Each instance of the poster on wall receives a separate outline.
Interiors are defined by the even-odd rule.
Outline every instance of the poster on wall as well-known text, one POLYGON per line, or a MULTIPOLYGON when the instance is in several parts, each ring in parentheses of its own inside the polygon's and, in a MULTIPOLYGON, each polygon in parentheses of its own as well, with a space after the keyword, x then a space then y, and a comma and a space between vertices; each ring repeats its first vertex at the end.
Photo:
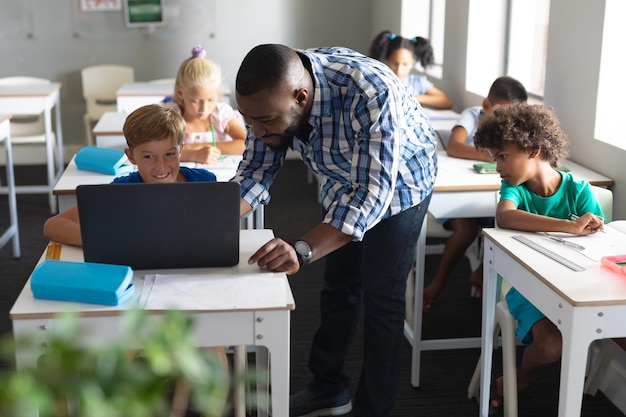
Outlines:
POLYGON ((126 4, 125 7, 125 25, 130 28, 135 27, 146 27, 161 26, 165 25, 165 13, 164 0, 124 0, 126 4))
MULTIPOLYGON (((73 37, 87 39, 132 41, 136 39, 148 37, 163 39, 194 39, 193 43, 200 39, 211 39, 215 37, 217 13, 216 0, 107 0, 112 3, 118 4, 122 7, 111 13, 92 13, 105 8, 97 9, 96 0, 72 0, 73 4, 72 10, 73 14, 71 31, 73 37), (82 8, 93 3, 94 8, 86 11, 82 8)), ((0 0, 0 23, 5 19, 3 4, 19 5, 35 0, 0 0)), ((7 30, 8 26, 0 26, 0 33, 7 30)), ((106 0, 99 0, 100 4, 106 0)))
POLYGON ((80 0, 81 11, 118 11, 122 10, 122 0, 80 0))

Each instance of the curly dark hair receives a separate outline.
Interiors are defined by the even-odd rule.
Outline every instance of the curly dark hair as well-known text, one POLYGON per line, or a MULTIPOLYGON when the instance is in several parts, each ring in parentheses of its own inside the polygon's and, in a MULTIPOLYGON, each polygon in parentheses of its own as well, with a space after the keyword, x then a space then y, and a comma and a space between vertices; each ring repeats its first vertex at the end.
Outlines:
POLYGON ((475 147, 494 150, 502 149, 506 144, 514 144, 523 149, 539 150, 542 158, 550 162, 553 167, 558 167, 559 160, 566 158, 568 154, 567 145, 567 137, 560 124, 552 108, 542 105, 529 105, 522 102, 508 105, 496 107, 491 114, 484 114, 474 137, 475 147))

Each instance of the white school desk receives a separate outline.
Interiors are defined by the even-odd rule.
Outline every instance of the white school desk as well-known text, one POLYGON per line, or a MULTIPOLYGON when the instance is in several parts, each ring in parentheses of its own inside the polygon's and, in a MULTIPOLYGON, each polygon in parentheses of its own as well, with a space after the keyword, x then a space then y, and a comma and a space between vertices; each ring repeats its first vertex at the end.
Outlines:
POLYGON ((125 83, 116 91, 117 103, 117 111, 123 113, 129 113, 142 106, 161 102, 165 98, 174 94, 174 83, 134 82, 125 83))
POLYGON ((115 112, 105 112, 95 125, 92 131, 96 146, 117 149, 123 149, 127 146, 125 138, 123 134, 123 125, 129 113, 115 112))
POLYGON ((460 114, 452 110, 446 110, 432 109, 427 107, 423 107, 425 114, 427 115, 434 130, 450 130, 458 120, 460 116, 460 114))
MULTIPOLYGON (((144 105, 162 102, 167 97, 173 96, 174 92, 174 80, 170 83, 140 82, 132 82, 123 84, 116 92, 117 102, 117 108, 118 112, 129 113, 138 108, 144 105)), ((222 97, 224 102, 232 105, 230 89, 229 85, 223 83, 221 87, 222 97)))
MULTIPOLYGON (((481 416, 487 417, 492 359, 495 302, 498 273, 539 309, 559 328, 563 339, 561 364, 558 417, 580 416, 589 343, 597 339, 626 336, 624 321, 626 314, 626 281, 624 276, 614 272, 569 247, 548 242, 544 247, 587 269, 580 272, 575 272, 516 240, 512 236, 521 235, 532 236, 537 234, 501 229, 484 229, 484 262, 481 387, 480 392, 481 416)), ((626 240, 619 242, 626 254, 626 240)))
POLYGON ((11 115, 0 114, 0 143, 4 142, 6 159, 6 184, 9 208, 9 215, 10 221, 9 226, 0 236, 0 248, 4 247, 11 239, 14 259, 21 257, 19 238, 16 197, 12 151, 11 145, 10 124, 11 115))
MULTIPOLYGON (((276 273, 276 279, 284 281, 286 298, 278 305, 261 309, 246 308, 243 300, 241 307, 225 310, 180 308, 195 321, 195 339, 198 347, 248 345, 265 347, 269 353, 270 366, 269 375, 271 386, 271 405, 272 417, 288 417, 290 353, 290 312, 296 307, 286 274, 276 273)), ((121 313, 136 306, 137 296, 119 306, 108 306, 37 299, 32 296, 29 279, 10 311, 14 336, 18 338, 27 335, 34 337, 41 350, 33 352, 16 351, 17 366, 21 368, 34 365, 38 356, 45 353, 45 345, 49 340, 49 335, 58 323, 58 315, 69 310, 78 314, 80 327, 85 330, 84 337, 78 344, 82 346, 96 346, 102 343, 109 343, 121 335, 120 321, 121 313)), ((267 271, 256 266, 247 264, 247 259, 261 246, 273 237, 272 230, 241 230, 240 264, 235 267, 152 271, 135 271, 133 281, 140 291, 144 275, 158 273, 174 274, 179 273, 189 274, 193 273, 243 276, 267 271)), ((62 246, 60 259, 82 262, 83 257, 81 248, 62 246)), ((152 324, 158 325, 163 316, 164 310, 147 310, 152 324)), ((233 286, 242 285, 237 280, 233 280, 233 286)), ((138 349, 142 346, 128 346, 138 349)), ((44 252, 40 262, 46 257, 44 252)))
MULTIPOLYGON (((54 185, 63 171, 63 142, 60 111, 60 83, 49 83, 51 84, 12 86, 0 86, 0 112, 15 115, 44 114, 44 120, 46 139, 47 175, 47 185, 32 185, 16 186, 16 193, 48 193, 52 213, 56 212, 56 200, 52 193, 54 185), (55 108, 56 144, 53 142, 51 112, 51 108, 55 108), (56 156, 54 151, 56 145, 56 156), (56 158, 56 168, 54 162, 56 158)), ((2 192, 6 193, 6 188, 2 187, 2 192)))
MULTIPOLYGON (((479 174, 473 168, 473 164, 480 161, 467 160, 450 157, 442 150, 438 154, 438 173, 428 211, 437 219, 476 217, 495 217, 496 193, 500 188, 501 180, 498 174, 479 174)), ((405 336, 412 345, 411 374, 411 384, 417 388, 420 384, 420 368, 421 352, 429 350, 471 348, 480 346, 480 337, 422 340, 422 316, 426 233, 426 221, 424 221, 417 245, 415 272, 413 316, 412 327, 405 321, 405 336)), ((566 159, 562 165, 568 168, 574 177, 584 179, 594 185, 609 187, 615 184, 613 180, 566 159)))
POLYGON ((92 131, 96 146, 101 147, 117 149, 124 149, 127 145, 123 132, 123 126, 128 113, 116 112, 104 112, 102 116, 95 125, 92 131))
MULTIPOLYGON (((63 211, 76 204, 76 187, 79 185, 88 185, 107 184, 111 183, 116 176, 78 169, 75 162, 75 156, 73 156, 63 173, 54 187, 53 193, 58 199, 59 210, 63 211)), ((218 181, 228 181, 236 174, 236 167, 229 166, 223 167, 196 164, 194 163, 181 163, 182 166, 204 168, 208 169, 216 175, 218 181)), ((264 206, 260 203, 253 213, 245 217, 246 227, 249 229, 264 229, 264 206)))

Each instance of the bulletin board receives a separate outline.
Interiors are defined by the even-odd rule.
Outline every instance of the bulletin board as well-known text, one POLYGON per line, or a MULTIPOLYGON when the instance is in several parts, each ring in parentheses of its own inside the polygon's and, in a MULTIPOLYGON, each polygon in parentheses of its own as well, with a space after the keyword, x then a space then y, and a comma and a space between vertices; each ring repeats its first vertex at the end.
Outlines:
MULTIPOLYGON (((124 10, 84 11, 81 6, 81 0, 75 0, 75 6, 73 10, 73 37, 104 40, 127 40, 140 37, 177 38, 191 37, 196 38, 212 38, 215 34, 215 22, 216 0, 165 0, 164 5, 165 24, 161 26, 134 28, 125 27, 124 10)), ((12 0, 0 0, 4 4, 12 4, 12 0)))

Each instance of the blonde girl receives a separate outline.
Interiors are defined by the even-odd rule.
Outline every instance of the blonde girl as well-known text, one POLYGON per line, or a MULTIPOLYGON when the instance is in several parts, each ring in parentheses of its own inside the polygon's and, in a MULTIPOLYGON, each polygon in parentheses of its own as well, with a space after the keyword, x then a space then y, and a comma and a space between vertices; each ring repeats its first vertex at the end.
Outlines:
POLYGON ((200 44, 192 49, 192 56, 184 61, 179 68, 176 80, 173 101, 163 104, 182 115, 186 123, 184 146, 180 160, 205 164, 215 164, 221 154, 229 154, 238 155, 243 152, 246 132, 238 112, 222 100, 220 88, 222 80, 220 67, 212 61, 206 58, 206 50, 200 44))

